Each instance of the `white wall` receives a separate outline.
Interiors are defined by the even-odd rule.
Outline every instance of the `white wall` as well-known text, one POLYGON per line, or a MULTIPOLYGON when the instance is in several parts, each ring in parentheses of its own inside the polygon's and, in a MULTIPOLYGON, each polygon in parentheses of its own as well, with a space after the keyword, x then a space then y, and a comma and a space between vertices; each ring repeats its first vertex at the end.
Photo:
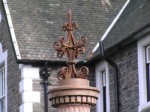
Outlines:
POLYGON ((33 91, 33 78, 34 80, 38 80, 40 79, 39 74, 39 68, 35 68, 31 66, 21 65, 20 64, 21 74, 21 80, 19 84, 19 87, 21 88, 19 88, 22 99, 22 104, 20 106, 20 112, 33 112, 33 103, 40 103, 40 92, 36 91, 33 91))

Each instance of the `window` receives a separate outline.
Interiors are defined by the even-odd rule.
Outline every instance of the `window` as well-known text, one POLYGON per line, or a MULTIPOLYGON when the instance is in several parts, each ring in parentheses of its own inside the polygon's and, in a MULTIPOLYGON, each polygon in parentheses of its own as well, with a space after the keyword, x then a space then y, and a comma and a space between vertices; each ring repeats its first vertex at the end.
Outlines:
POLYGON ((139 112, 146 111, 146 110, 150 110, 150 35, 146 35, 148 36, 143 37, 139 40, 138 41, 138 71, 139 87, 139 112))
POLYGON ((0 68, 0 112, 5 112, 5 67, 4 66, 0 68))
POLYGON ((104 62, 97 64, 96 67, 96 85, 97 87, 100 91, 99 98, 97 102, 96 109, 97 109, 96 112, 110 112, 110 105, 109 90, 109 74, 108 70, 109 71, 108 67, 108 63, 104 62))
POLYGON ((147 83, 147 101, 150 101, 150 45, 146 47, 146 69, 147 83))
POLYGON ((102 71, 101 73, 102 77, 102 81, 100 82, 102 82, 103 92, 103 112, 107 112, 106 105, 107 105, 106 96, 106 71, 102 71))
POLYGON ((7 51, 3 52, 2 51, 2 46, 0 42, 0 112, 7 112, 7 51))

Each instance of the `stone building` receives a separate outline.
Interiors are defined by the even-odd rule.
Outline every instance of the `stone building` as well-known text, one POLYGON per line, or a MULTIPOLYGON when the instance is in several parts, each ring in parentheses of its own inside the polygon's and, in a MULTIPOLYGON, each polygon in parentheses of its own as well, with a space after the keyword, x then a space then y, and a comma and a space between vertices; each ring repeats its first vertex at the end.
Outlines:
MULTIPOLYGON (((49 79, 49 89, 56 85, 57 81, 57 72, 59 68, 65 64, 65 58, 61 59, 57 58, 57 55, 53 47, 53 43, 59 39, 58 37, 67 35, 61 31, 61 27, 66 20, 66 13, 68 9, 71 9, 73 13, 73 21, 79 23, 79 27, 74 37, 79 38, 83 35, 87 36, 88 42, 86 53, 81 56, 77 62, 77 66, 86 65, 90 68, 90 74, 88 78, 91 80, 90 84, 99 88, 101 92, 99 100, 95 111, 95 107, 91 110, 94 112, 138 112, 149 111, 149 73, 149 45, 149 19, 150 15, 149 10, 150 9, 149 0, 81 0, 74 0, 70 1, 64 0, 1 0, 0 3, 0 78, 0 112, 44 112, 44 101, 42 81, 39 75, 39 70, 44 66, 45 62, 48 62, 48 66, 52 69, 52 73, 49 79), (85 61, 94 47, 93 55, 85 64, 85 61), (102 39, 100 48, 97 43, 98 43, 101 37, 102 39)), ((50 101, 49 104, 49 112, 56 112, 56 110, 50 106, 50 101)))
POLYGON ((150 93, 149 88, 150 83, 149 82, 149 56, 150 52, 149 48, 150 40, 149 18, 150 14, 148 10, 150 9, 150 4, 149 6, 150 1, 146 0, 131 0, 126 7, 122 13, 109 32, 105 35, 105 39, 101 40, 100 44, 95 47, 93 51, 93 55, 89 61, 90 64, 95 64, 96 82, 97 87, 101 90, 100 99, 105 99, 105 102, 100 101, 98 102, 101 107, 97 107, 100 111, 102 107, 105 111, 105 109, 111 109, 106 111, 109 112, 123 112, 150 112, 149 97, 150 93))

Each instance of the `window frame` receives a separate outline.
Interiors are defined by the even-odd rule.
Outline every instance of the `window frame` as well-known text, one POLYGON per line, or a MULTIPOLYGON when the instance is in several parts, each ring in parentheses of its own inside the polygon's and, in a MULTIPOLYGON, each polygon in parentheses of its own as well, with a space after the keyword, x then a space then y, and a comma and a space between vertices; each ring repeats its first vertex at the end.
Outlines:
POLYGON ((148 97, 147 93, 148 95, 147 90, 147 68, 146 70, 147 66, 146 63, 147 63, 146 48, 146 46, 150 45, 150 35, 146 35, 146 36, 141 38, 141 39, 138 40, 137 45, 138 51, 137 49, 138 53, 138 72, 139 88, 139 103, 138 112, 141 112, 145 110, 150 109, 150 101, 147 101, 147 95, 148 97))
POLYGON ((4 94, 5 100, 5 112, 8 112, 7 105, 8 101, 6 100, 8 100, 7 95, 7 60, 8 54, 7 49, 4 53, 2 49, 2 45, 0 42, 0 68, 4 66, 5 80, 4 78, 5 82, 5 96, 4 94))
POLYGON ((107 108, 106 112, 110 112, 110 101, 109 86, 109 64, 106 62, 104 61, 99 63, 96 65, 96 79, 95 77, 96 81, 96 86, 101 92, 99 95, 99 97, 97 101, 96 110, 96 112, 103 112, 104 111, 103 108, 104 107, 103 104, 104 103, 102 99, 103 99, 103 83, 102 80, 103 82, 102 78, 103 80, 102 73, 104 70, 106 73, 106 86, 105 84, 106 88, 105 86, 106 92, 106 110, 107 108))
POLYGON ((146 59, 146 73, 147 81, 146 79, 147 83, 147 102, 149 102, 150 100, 150 62, 149 55, 150 57, 150 52, 148 52, 148 49, 150 49, 150 45, 149 45, 145 47, 146 59))
POLYGON ((146 63, 150 63, 150 60, 148 60, 149 58, 147 52, 148 54, 148 49, 150 49, 150 45, 146 46, 146 63))
MULTIPOLYGON (((2 91, 1 95, 2 94, 0 97, 0 102, 4 102, 3 101, 5 102, 5 95, 6 97, 5 91, 6 87, 5 86, 5 66, 3 64, 0 68, 0 72, 2 69, 2 76, 3 74, 2 79, 2 89, 1 87, 2 91)), ((4 107, 4 112, 5 112, 5 108, 4 107)), ((1 109, 0 108, 0 110, 1 110, 1 109)), ((2 112, 3 112, 3 111, 2 110, 2 112)))

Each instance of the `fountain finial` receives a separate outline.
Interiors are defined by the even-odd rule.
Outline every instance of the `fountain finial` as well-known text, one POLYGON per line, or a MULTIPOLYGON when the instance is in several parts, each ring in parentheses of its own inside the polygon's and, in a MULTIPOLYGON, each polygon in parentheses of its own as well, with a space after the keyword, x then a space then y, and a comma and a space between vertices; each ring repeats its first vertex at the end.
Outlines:
POLYGON ((85 48, 84 48, 87 42, 87 37, 83 36, 78 40, 79 41, 75 40, 73 33, 74 29, 77 29, 78 26, 77 23, 72 23, 72 14, 70 10, 69 9, 67 14, 68 18, 68 22, 63 25, 63 31, 67 31, 68 33, 67 37, 61 37, 61 39, 57 42, 54 43, 54 47, 57 52, 57 56, 60 58, 61 58, 65 55, 67 55, 68 59, 67 65, 69 66, 65 67, 62 67, 58 73, 58 79, 62 79, 77 78, 87 78, 87 76, 89 72, 88 68, 84 66, 80 68, 81 69, 77 71, 75 67, 76 61, 75 63, 75 59, 79 57, 79 55, 85 51, 85 48))

